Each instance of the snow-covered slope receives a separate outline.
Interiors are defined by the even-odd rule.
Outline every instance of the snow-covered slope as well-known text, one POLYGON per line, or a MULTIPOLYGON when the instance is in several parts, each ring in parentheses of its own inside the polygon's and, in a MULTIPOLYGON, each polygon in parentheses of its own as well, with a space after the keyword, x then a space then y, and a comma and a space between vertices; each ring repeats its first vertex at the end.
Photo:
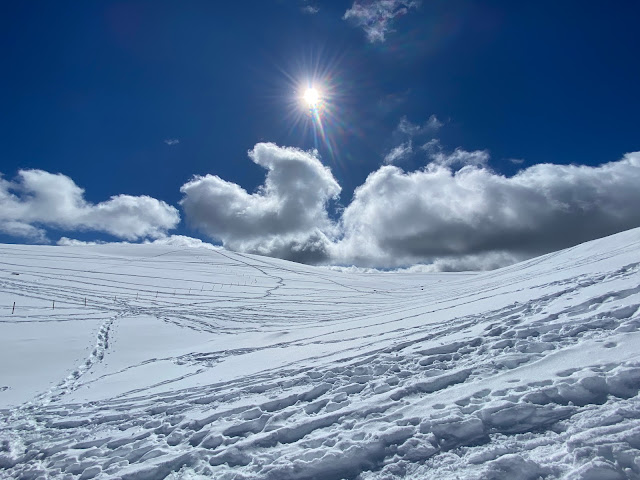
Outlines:
POLYGON ((640 228, 484 274, 351 274, 218 250, 139 245, 53 247, 2 245, 0 253, 0 478, 112 478, 135 479, 181 478, 251 479, 434 479, 563 478, 593 480, 640 477, 640 228))

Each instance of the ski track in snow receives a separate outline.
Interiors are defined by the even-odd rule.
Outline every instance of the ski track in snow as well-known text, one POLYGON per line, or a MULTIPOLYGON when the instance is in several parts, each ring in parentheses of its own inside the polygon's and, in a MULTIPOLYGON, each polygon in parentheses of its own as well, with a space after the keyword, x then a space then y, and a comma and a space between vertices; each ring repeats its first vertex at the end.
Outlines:
MULTIPOLYGON (((475 479, 640 479, 640 228, 483 274, 351 274, 225 251, 146 246, 42 247, 0 245, 0 328, 25 342, 24 355, 40 366, 53 365, 48 378, 26 377, 20 381, 39 389, 35 395, 19 392, 20 382, 8 385, 0 375, 0 478, 45 479, 117 478, 134 480, 172 478, 308 480, 475 479), (46 327, 77 339, 69 348, 84 341, 86 356, 74 363, 64 357, 43 358, 36 348, 66 349, 32 333, 46 327), (10 392, 21 401, 2 400, 10 392)), ((20 367, 21 358, 3 358, 2 375, 20 367)))

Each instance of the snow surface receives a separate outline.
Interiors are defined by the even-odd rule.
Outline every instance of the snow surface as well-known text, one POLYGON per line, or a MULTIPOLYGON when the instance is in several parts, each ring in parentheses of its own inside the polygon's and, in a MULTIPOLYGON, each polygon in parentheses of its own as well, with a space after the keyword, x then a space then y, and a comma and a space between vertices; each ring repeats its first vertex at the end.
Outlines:
POLYGON ((2 245, 0 251, 0 478, 243 479, 517 479, 558 478, 593 480, 640 478, 640 228, 490 272, 478 274, 346 273, 221 250, 154 245, 109 245, 61 247, 2 245))

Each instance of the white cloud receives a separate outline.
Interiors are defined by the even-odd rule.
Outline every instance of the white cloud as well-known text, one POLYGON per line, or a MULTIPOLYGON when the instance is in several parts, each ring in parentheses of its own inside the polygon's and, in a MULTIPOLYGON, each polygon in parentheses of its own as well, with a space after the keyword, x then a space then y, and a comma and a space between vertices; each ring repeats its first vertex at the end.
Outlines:
POLYGON ((105 232, 122 239, 133 240, 147 237, 156 238, 163 236, 180 222, 180 217, 176 209, 163 202, 147 196, 116 195, 104 202, 92 204, 84 200, 84 190, 76 185, 71 178, 61 174, 54 174, 40 170, 20 170, 16 181, 11 182, 0 178, 0 231, 10 235, 27 238, 34 242, 47 243, 45 228, 51 227, 63 230, 88 230, 105 232))
POLYGON ((314 5, 303 5, 305 6, 301 7, 301 11, 306 14, 310 14, 311 15, 316 14, 320 11, 319 7, 318 7, 314 5))
POLYGON ((250 159, 267 170, 266 182, 254 193, 249 193, 238 185, 212 175, 197 176, 180 188, 184 196, 181 202, 189 224, 213 238, 222 241, 225 246, 233 250, 262 254, 306 262, 318 262, 326 260, 327 246, 336 233, 336 227, 330 220, 326 208, 329 200, 338 198, 341 189, 329 169, 322 164, 315 153, 292 148, 279 147, 271 143, 259 143, 249 153, 250 159))
POLYGON ((332 247, 332 258, 340 263, 353 263, 360 266, 392 267, 416 263, 428 263, 445 270, 493 267, 579 243, 640 225, 640 152, 625 155, 622 160, 597 167, 568 165, 540 164, 523 170, 513 177, 500 176, 484 166, 488 157, 487 152, 467 152, 458 149, 454 154, 419 171, 405 172, 397 167, 387 165, 372 173, 356 191, 352 202, 345 210, 342 217, 343 239, 332 247), (476 166, 467 165, 457 171, 451 169, 453 161, 475 161, 476 166))
POLYGON ((55 243, 59 246, 88 246, 103 245, 111 243, 114 244, 129 244, 129 242, 116 242, 94 241, 84 241, 70 238, 66 237, 62 237, 55 243))
POLYGON ((439 153, 443 151, 443 148, 439 139, 435 138, 423 144, 420 148, 425 151, 429 157, 432 157, 439 153))
MULTIPOLYGON (((432 151, 428 154, 433 164, 444 166, 453 169, 461 168, 465 166, 488 167, 489 153, 485 150, 467 151, 458 147, 452 154, 447 154, 441 151, 432 151)), ((424 147, 432 142, 428 142, 424 147)))
POLYGON ((392 164, 405 158, 412 154, 413 150, 411 141, 407 141, 395 147, 385 156, 384 161, 387 164, 392 164))
POLYGON ((417 8, 420 4, 420 0, 371 0, 367 1, 355 1, 350 9, 345 12, 343 19, 352 21, 357 26, 363 28, 370 43, 380 42, 384 42, 388 33, 393 31, 391 28, 391 24, 396 17, 407 14, 410 9, 417 8))
POLYGON ((414 124, 408 120, 406 116, 401 118, 401 119, 396 130, 400 133, 407 135, 411 137, 421 135, 428 133, 433 133, 440 129, 444 124, 434 115, 431 115, 428 120, 421 125, 417 124, 414 124))
POLYGON ((164 237, 151 241, 146 241, 143 243, 158 245, 164 245, 177 247, 200 248, 205 248, 213 250, 220 250, 222 247, 214 245, 210 243, 204 242, 200 239, 181 235, 173 235, 164 237))
POLYGON ((164 140, 164 143, 170 146, 172 146, 176 145, 180 143, 180 140, 176 138, 169 138, 164 140))
MULTIPOLYGON (((152 240, 154 241, 146 240, 141 244, 158 245, 162 245, 176 247, 199 248, 205 248, 213 250, 220 250, 222 247, 214 245, 210 243, 204 242, 200 239, 181 235, 172 235, 152 240)), ((133 245, 133 243, 124 241, 120 242, 92 241, 85 241, 63 237, 62 237, 55 243, 60 246, 84 246, 107 245, 133 245)))
MULTIPOLYGON (((396 141, 400 139, 406 140, 389 151, 384 159, 384 163, 388 164, 392 164, 407 158, 413 154, 413 138, 435 133, 443 124, 439 121, 435 115, 431 115, 430 118, 421 125, 410 122, 405 115, 403 116, 395 130, 393 135, 396 141)), ((439 147, 438 140, 434 139, 422 146, 422 149, 427 149, 427 146, 439 147)), ((436 150, 430 150, 430 153, 434 153, 436 150)))

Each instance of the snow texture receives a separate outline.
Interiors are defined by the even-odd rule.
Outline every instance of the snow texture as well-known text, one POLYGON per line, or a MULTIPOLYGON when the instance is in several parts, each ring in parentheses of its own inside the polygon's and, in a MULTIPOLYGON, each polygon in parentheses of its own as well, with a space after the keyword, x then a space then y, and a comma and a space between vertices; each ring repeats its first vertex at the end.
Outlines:
POLYGON ((166 245, 0 246, 0 479, 259 479, 276 480, 511 479, 640 479, 640 228, 487 273, 359 273, 335 271, 227 251, 166 245))

